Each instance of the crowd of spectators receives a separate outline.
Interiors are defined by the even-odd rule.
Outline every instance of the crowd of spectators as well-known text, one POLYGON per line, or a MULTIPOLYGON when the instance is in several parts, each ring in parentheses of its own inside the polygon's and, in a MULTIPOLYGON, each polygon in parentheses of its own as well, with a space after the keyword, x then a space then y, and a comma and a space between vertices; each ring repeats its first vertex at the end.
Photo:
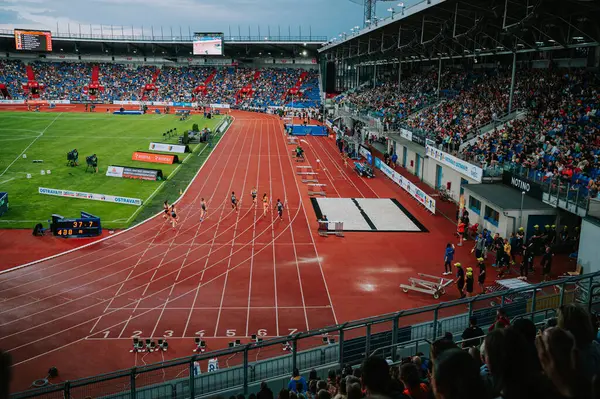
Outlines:
MULTIPOLYGON (((249 394, 248 399, 345 399, 529 399, 537 398, 552 399, 588 399, 600 397, 600 382, 597 377, 600 372, 600 345, 597 338, 598 326, 596 319, 584 307, 574 304, 567 304, 558 309, 555 318, 548 319, 539 325, 527 318, 509 319, 503 308, 498 308, 496 320, 489 326, 486 333, 478 326, 476 318, 471 318, 470 325, 463 333, 460 341, 456 342, 451 332, 431 343, 429 353, 418 353, 395 364, 388 359, 376 356, 367 357, 356 369, 350 366, 329 370, 327 379, 320 379, 316 370, 311 370, 306 379, 298 370, 294 370, 287 386, 275 395, 266 382, 262 383, 259 392, 249 394)), ((246 399, 242 394, 229 399, 246 399)))
POLYGON ((535 93, 530 93, 528 112, 522 119, 515 119, 483 136, 463 148, 460 155, 469 161, 492 167, 501 165, 515 167, 528 170, 530 178, 541 182, 550 181, 565 185, 569 184, 572 190, 579 190, 579 195, 597 197, 600 184, 600 165, 598 158, 600 151, 600 132, 598 122, 600 102, 598 88, 600 83, 596 74, 582 71, 558 72, 545 77, 551 89, 540 85, 535 93))
MULTIPOLYGON (((94 65, 98 67, 99 85, 104 89, 97 92, 94 100, 103 101, 160 101, 218 103, 226 103, 258 108, 286 105, 292 101, 288 91, 299 84, 298 91, 294 96, 294 103, 307 102, 309 107, 318 107, 320 103, 320 95, 318 87, 318 71, 308 71, 304 79, 299 79, 305 70, 296 68, 264 68, 226 67, 220 68, 195 66, 164 66, 160 68, 156 66, 110 63, 36 62, 29 63, 34 73, 36 81, 45 87, 39 94, 41 100, 89 100, 85 87, 92 83, 92 73, 94 65), (206 83, 205 90, 194 91, 206 83), (144 90, 146 85, 154 85, 151 90, 144 90), (214 78, 207 83, 207 78, 214 73, 214 78), (246 86, 252 90, 243 91, 246 86)), ((4 60, 0 62, 0 82, 6 85, 10 96, 14 99, 31 98, 31 94, 23 91, 22 84, 27 83, 26 67, 22 61, 4 60)))

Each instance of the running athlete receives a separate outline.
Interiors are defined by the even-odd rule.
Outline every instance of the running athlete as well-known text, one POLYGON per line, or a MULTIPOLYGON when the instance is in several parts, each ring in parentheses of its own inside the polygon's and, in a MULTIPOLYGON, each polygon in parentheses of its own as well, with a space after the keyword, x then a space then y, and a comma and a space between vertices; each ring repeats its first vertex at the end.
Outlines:
POLYGON ((257 202, 257 191, 255 187, 253 187, 252 191, 251 189, 251 194, 253 203, 255 206, 256 208, 257 202))
POLYGON ((283 220, 283 211, 284 207, 283 204, 280 199, 277 199, 277 203, 276 206, 278 214, 280 220, 283 220))
POLYGON ((178 218, 176 212, 176 208, 174 203, 172 206, 171 204, 171 209, 172 227, 174 231, 176 226, 177 226, 178 218))
POLYGON ((236 212, 238 211, 238 207, 237 200, 235 194, 235 192, 232 192, 231 196, 232 210, 233 208, 236 212))
POLYGON ((201 198, 201 210, 200 221, 202 222, 207 215, 206 203, 204 199, 205 198, 201 198))
POLYGON ((167 200, 165 200, 163 204, 163 208, 164 212, 163 215, 163 219, 167 221, 169 218, 169 211, 170 207, 167 200))
POLYGON ((263 217, 266 216, 269 207, 269 203, 268 198, 266 192, 263 196, 262 200, 263 204, 263 217))

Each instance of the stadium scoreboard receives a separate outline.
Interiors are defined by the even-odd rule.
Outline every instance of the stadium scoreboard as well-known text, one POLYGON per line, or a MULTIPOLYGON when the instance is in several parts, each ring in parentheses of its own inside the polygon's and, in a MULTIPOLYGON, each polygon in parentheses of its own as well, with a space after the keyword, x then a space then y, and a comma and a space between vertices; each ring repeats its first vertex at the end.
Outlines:
POLYGON ((101 235, 102 231, 100 218, 82 211, 80 218, 67 219, 59 215, 54 214, 52 215, 51 228, 53 235, 65 238, 78 237, 95 237, 101 235))
POLYGON ((29 30, 19 29, 14 29, 15 45, 16 50, 27 51, 52 52, 52 39, 50 31, 29 30))
POLYGON ((193 38, 193 55, 210 55, 223 56, 223 33, 201 33, 195 32, 193 38))

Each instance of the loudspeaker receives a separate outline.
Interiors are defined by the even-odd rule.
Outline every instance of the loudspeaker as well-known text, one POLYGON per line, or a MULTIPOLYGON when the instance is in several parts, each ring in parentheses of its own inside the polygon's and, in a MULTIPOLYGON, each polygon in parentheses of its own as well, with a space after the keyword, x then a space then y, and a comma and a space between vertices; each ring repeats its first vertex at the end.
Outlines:
POLYGON ((56 367, 51 367, 48 371, 48 373, 49 377, 54 378, 58 376, 58 371, 56 367))

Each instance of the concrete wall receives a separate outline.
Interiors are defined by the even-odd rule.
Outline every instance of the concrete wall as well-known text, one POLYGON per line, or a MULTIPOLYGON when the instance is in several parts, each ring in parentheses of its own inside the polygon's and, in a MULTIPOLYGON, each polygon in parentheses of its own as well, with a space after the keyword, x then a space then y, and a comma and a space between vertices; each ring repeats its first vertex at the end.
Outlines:
POLYGON ((600 245, 597 244, 600 242, 600 222, 592 218, 584 218, 582 221, 578 255, 578 259, 577 261, 583 268, 584 273, 592 273, 600 271, 600 245))
POLYGON ((442 172, 441 185, 446 188, 449 182, 451 186, 450 188, 452 199, 456 202, 458 202, 460 198, 460 192, 461 182, 463 178, 468 184, 478 183, 478 182, 440 163, 433 159, 428 157, 426 160, 427 165, 424 169, 423 181, 431 187, 436 187, 436 170, 438 165, 442 167, 442 172))
POLYGON ((478 223, 482 229, 484 228, 494 233, 498 233, 503 237, 509 237, 512 233, 517 231, 520 226, 527 228, 530 216, 547 215, 556 215, 557 211, 555 209, 535 210, 524 210, 522 216, 522 221, 520 225, 520 210, 508 210, 506 211, 476 195, 474 195, 469 191, 465 191, 465 206, 469 213, 470 224, 474 224, 478 223), (499 213, 498 224, 497 226, 485 219, 485 207, 487 206, 499 213), (477 214, 470 206, 470 197, 472 196, 481 202, 480 214, 477 214))

